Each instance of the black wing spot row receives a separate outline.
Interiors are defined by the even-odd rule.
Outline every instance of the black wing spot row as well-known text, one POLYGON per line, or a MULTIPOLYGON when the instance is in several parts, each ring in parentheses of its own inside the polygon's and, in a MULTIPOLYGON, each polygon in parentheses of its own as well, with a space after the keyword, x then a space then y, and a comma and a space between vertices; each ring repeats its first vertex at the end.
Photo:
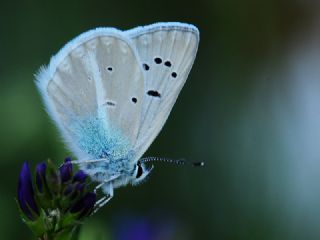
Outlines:
POLYGON ((161 95, 158 91, 153 90, 150 90, 146 93, 150 96, 155 97, 159 97, 160 99, 161 95))

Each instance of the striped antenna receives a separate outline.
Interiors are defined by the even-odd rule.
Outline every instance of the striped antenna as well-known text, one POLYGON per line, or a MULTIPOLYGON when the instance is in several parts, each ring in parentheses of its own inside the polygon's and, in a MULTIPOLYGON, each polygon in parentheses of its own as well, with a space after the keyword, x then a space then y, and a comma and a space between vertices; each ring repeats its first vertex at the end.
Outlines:
POLYGON ((159 157, 147 157, 139 160, 141 163, 154 162, 163 162, 178 165, 183 165, 190 164, 195 167, 200 167, 204 166, 204 162, 191 162, 193 163, 188 162, 184 159, 175 159, 159 157))

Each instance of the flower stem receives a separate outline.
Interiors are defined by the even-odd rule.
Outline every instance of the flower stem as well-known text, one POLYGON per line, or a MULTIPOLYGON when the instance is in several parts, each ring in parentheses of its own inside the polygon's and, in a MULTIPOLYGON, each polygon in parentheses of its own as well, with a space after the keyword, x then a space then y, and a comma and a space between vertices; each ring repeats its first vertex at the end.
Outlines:
POLYGON ((38 239, 41 240, 76 240, 79 230, 78 232, 78 227, 72 227, 74 228, 65 229, 57 233, 47 233, 38 239))

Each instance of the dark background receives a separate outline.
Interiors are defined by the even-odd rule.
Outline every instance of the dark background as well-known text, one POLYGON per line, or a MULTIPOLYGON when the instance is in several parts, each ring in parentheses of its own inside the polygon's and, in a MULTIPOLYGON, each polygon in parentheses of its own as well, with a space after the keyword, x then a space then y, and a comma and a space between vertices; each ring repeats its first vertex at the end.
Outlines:
POLYGON ((33 167, 39 162, 49 158, 60 164, 68 153, 59 139, 58 133, 46 114, 35 86, 33 74, 55 54, 65 43, 84 31, 100 26, 109 26, 125 29, 161 21, 176 21, 192 23, 200 29, 201 38, 197 58, 187 82, 163 130, 145 156, 185 157, 191 160, 204 160, 207 167, 199 169, 158 164, 146 183, 137 187, 128 186, 116 190, 114 199, 101 211, 85 223, 80 234, 80 240, 134 239, 149 240, 239 239, 320 239, 320 23, 319 6, 316 1, 253 0, 141 1, 71 1, 59 0, 49 1, 0 1, 0 214, 0 232, 3 239, 33 239, 31 234, 19 219, 17 207, 14 200, 19 172, 24 160, 28 160, 33 167))

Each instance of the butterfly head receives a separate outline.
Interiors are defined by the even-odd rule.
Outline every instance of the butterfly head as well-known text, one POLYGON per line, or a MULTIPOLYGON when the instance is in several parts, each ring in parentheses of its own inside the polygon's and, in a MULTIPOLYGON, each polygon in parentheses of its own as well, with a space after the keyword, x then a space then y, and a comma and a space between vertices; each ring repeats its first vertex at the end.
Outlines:
POLYGON ((133 173, 131 183, 134 185, 136 185, 144 181, 146 178, 150 173, 153 168, 153 164, 151 167, 146 166, 146 164, 140 161, 139 160, 136 164, 135 169, 133 173))

